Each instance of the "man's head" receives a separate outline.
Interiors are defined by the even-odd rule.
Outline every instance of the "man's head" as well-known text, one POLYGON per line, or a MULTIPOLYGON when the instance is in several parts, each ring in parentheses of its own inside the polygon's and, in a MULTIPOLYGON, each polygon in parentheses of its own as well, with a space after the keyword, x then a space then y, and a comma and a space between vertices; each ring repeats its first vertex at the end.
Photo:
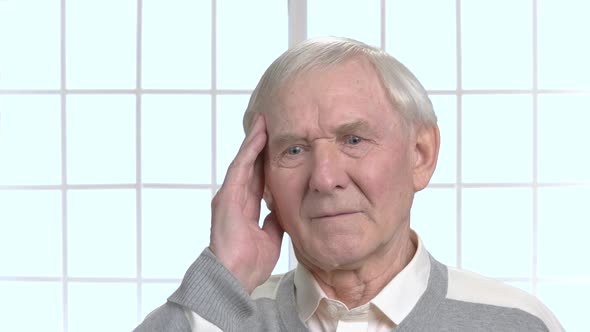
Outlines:
POLYGON ((373 65, 396 111, 401 113, 406 122, 435 126, 437 121, 430 101, 424 88, 416 78, 409 70, 390 55, 382 50, 352 39, 333 37, 319 37, 302 42, 285 52, 271 64, 264 74, 253 92, 243 120, 244 128, 247 134, 255 112, 267 113, 273 111, 272 105, 276 97, 276 92, 283 84, 294 76, 303 72, 323 68, 333 67, 353 57, 363 57, 373 65))
POLYGON ((439 140, 435 117, 424 89, 407 69, 383 52, 354 41, 342 39, 323 39, 309 41, 288 51, 270 66, 253 94, 245 119, 246 129, 251 112, 265 112, 268 136, 264 159, 265 183, 265 199, 292 240, 298 260, 310 268, 328 271, 334 269, 354 269, 369 261, 392 254, 409 235, 409 215, 414 193, 427 185, 436 165, 439 140))

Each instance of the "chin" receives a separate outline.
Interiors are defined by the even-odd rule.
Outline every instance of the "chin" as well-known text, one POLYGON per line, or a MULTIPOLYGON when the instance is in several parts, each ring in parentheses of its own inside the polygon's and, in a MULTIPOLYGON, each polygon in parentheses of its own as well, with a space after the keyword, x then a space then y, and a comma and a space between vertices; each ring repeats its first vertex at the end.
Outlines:
POLYGON ((349 242, 340 242, 333 246, 329 246, 329 243, 325 243, 311 252, 315 264, 325 270, 352 268, 358 268, 368 255, 368 253, 359 246, 353 244, 356 243, 351 241, 349 242))

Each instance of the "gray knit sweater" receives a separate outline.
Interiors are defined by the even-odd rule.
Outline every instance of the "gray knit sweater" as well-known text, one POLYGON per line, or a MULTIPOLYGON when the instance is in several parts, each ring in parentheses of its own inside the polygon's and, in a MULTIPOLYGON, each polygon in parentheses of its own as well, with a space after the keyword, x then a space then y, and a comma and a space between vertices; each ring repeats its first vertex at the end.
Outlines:
MULTIPOLYGON (((139 332, 152 331, 191 332, 191 327, 185 315, 185 308, 190 309, 225 331, 308 331, 304 323, 299 319, 295 298, 294 271, 289 272, 283 279, 278 287, 276 299, 264 298, 253 300, 229 271, 224 268, 209 249, 204 251, 187 272, 178 290, 170 296, 167 303, 151 313, 135 331, 139 332)), ((447 267, 431 257, 431 269, 427 289, 411 312, 393 331, 512 331, 516 332, 531 331, 550 331, 549 327, 538 317, 521 309, 455 300, 446 297, 448 281, 447 267)), ((551 331, 560 331, 559 327, 551 331)))

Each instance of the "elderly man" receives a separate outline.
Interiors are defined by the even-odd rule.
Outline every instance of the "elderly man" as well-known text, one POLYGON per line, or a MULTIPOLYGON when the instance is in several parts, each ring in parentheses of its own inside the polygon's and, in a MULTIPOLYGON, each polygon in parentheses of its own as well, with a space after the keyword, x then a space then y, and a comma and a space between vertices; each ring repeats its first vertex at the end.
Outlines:
POLYGON ((385 52, 353 40, 340 38, 320 38, 304 42, 285 52, 269 67, 252 95, 244 120, 247 136, 229 169, 222 187, 212 202, 211 244, 189 269, 180 287, 165 304, 147 317, 137 331, 450 331, 563 331, 558 322, 545 306, 532 296, 493 280, 445 266, 431 257, 410 225, 410 211, 414 193, 426 187, 435 169, 439 148, 439 131, 431 104, 423 87, 406 68, 385 52), (269 276, 278 259, 284 231, 290 235, 299 265, 295 270, 281 276, 269 276), (271 211, 261 229, 258 224, 261 198, 271 211))

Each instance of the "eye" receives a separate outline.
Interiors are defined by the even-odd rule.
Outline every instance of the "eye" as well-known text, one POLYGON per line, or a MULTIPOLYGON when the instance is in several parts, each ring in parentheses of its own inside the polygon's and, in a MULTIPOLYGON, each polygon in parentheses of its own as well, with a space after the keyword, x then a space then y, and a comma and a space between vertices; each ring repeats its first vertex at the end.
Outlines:
POLYGON ((287 154, 292 155, 297 155, 301 153, 303 149, 299 146, 292 146, 287 149, 287 154))
POLYGON ((357 145, 361 143, 363 139, 357 136, 348 136, 346 139, 346 143, 352 145, 357 145))

